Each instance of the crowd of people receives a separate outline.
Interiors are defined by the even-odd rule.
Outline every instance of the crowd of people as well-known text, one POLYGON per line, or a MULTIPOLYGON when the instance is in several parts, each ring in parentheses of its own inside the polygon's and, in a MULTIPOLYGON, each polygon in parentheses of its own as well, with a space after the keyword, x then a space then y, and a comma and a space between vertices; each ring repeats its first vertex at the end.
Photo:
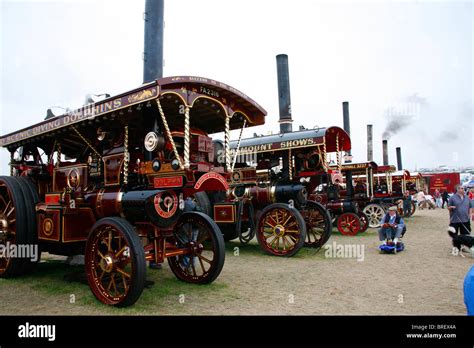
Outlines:
MULTIPOLYGON (((449 207, 448 200, 458 192, 451 194, 445 189, 442 193, 440 190, 436 189, 432 195, 427 194, 425 190, 417 192, 414 196, 417 203, 418 208, 422 210, 425 209, 431 209, 440 208, 444 209, 449 207)), ((474 188, 469 188, 471 189, 467 189, 466 196, 472 201, 474 198, 474 188)), ((466 191, 464 187, 462 191, 466 191)), ((462 187, 461 184, 457 186, 462 187)))
MULTIPOLYGON (((456 185, 455 192, 451 195, 445 190, 442 192, 435 190, 432 196, 421 190, 413 196, 416 201, 419 209, 434 209, 438 208, 445 209, 445 205, 449 212, 449 225, 453 235, 470 236, 462 238, 471 238, 471 220, 474 221, 474 188, 466 189, 461 185, 456 185)), ((382 246, 391 245, 398 245, 406 230, 406 226, 396 207, 390 207, 380 222, 381 226, 378 232, 382 246)), ((468 315, 474 315, 474 265, 468 272, 464 280, 464 297, 468 315)), ((409 217, 411 213, 412 196, 407 190, 403 197, 403 213, 404 217, 409 217)), ((471 241, 471 253, 474 258, 474 248, 471 241)))

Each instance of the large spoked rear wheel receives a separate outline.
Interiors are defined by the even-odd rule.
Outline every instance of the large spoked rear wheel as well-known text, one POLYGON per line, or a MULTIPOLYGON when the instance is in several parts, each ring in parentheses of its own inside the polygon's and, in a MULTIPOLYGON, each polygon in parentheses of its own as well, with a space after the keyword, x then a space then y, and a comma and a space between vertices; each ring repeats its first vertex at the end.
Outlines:
MULTIPOLYGON (((27 219, 27 213, 24 197, 20 186, 14 177, 1 176, 0 179, 0 244, 3 250, 11 249, 12 247, 27 244, 30 238, 28 238, 29 232, 29 219, 27 219)), ((10 277, 23 274, 29 260, 25 258, 11 257, 5 253, 0 254, 0 277, 10 277)))
POLYGON ((16 180, 18 183, 23 195, 25 203, 26 215, 27 225, 28 223, 27 231, 28 231, 26 236, 28 244, 37 248, 37 254, 36 260, 29 259, 25 260, 25 264, 24 273, 31 272, 38 263, 39 263, 41 255, 41 251, 39 248, 38 242, 36 212, 36 205, 40 200, 37 188, 31 179, 27 177, 12 177, 12 179, 16 180))
POLYGON ((331 235, 332 229, 332 219, 327 210, 319 203, 312 201, 307 201, 306 205, 301 211, 306 224, 306 239, 304 244, 306 247, 319 248, 323 246, 329 239, 331 235))
POLYGON ((130 306, 136 302, 142 293, 145 284, 146 270, 145 253, 139 237, 131 224, 125 220, 117 217, 107 217, 96 222, 92 228, 86 245, 85 264, 87 276, 90 288, 98 300, 106 304, 122 307, 130 306))
POLYGON ((174 229, 173 234, 174 242, 177 248, 186 250, 186 254, 170 257, 168 257, 168 262, 171 269, 177 278, 188 283, 203 284, 207 284, 213 282, 218 276, 223 268, 225 257, 225 244, 220 230, 216 223, 205 214, 198 212, 189 212, 182 215, 174 229))
POLYGON ((356 214, 347 212, 349 213, 344 213, 340 215, 337 219, 337 227, 340 233, 347 236, 355 236, 361 229, 361 223, 358 216, 356 214))
POLYGON ((292 256, 298 252, 303 246, 306 238, 306 224, 304 218, 298 210, 282 203, 274 203, 263 209, 258 220, 257 229, 257 239, 261 247, 266 253, 277 256, 292 256))
POLYGON ((372 203, 364 207, 363 211, 367 216, 369 220, 369 227, 374 228, 376 228, 380 226, 380 222, 384 215, 385 215, 385 212, 381 205, 376 204, 372 203))

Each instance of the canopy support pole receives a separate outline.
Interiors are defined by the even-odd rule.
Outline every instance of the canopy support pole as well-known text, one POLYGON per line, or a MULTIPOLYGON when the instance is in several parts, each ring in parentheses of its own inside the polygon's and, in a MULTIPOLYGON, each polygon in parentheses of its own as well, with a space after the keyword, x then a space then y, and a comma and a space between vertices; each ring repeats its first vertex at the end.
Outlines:
POLYGON ((246 119, 244 119, 244 122, 241 129, 238 140, 235 154, 234 156, 232 165, 231 170, 233 173, 237 159, 238 154, 240 149, 240 145, 243 132, 244 129, 246 125, 246 119))
POLYGON ((124 185, 128 185, 128 171, 130 158, 130 154, 128 150, 128 140, 129 134, 128 129, 128 125, 124 125, 124 161, 123 172, 124 176, 123 181, 124 185))
POLYGON ((184 168, 189 170, 190 166, 190 108, 186 106, 185 111, 185 115, 184 136, 184 168))
POLYGON ((184 169, 184 167, 180 157, 177 150, 176 145, 173 139, 165 116, 160 102, 158 98, 157 97, 156 101, 158 108, 162 121, 163 124, 165 128, 166 134, 172 146, 173 151, 181 169, 184 169))
POLYGON ((225 120, 225 142, 224 146, 225 156, 225 166, 226 172, 229 172, 230 167, 231 163, 230 156, 230 118, 228 115, 225 120))

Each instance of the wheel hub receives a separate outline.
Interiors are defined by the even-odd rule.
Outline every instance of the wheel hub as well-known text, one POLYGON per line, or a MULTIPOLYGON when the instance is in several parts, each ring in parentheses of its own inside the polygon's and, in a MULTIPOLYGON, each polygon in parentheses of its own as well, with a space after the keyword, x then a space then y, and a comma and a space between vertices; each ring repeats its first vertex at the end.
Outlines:
POLYGON ((113 270, 114 264, 114 260, 111 255, 106 255, 105 257, 101 259, 100 264, 101 269, 106 272, 109 273, 113 270))
POLYGON ((8 229, 8 220, 6 216, 2 213, 0 213, 0 238, 4 238, 6 236, 8 229))
POLYGON ((189 247, 193 255, 195 255, 199 253, 203 250, 204 246, 200 243, 199 244, 194 241, 192 241, 188 243, 188 247, 189 247))
POLYGON ((282 225, 279 225, 275 226, 274 230, 274 234, 278 236, 283 236, 285 232, 285 227, 282 226, 282 225))

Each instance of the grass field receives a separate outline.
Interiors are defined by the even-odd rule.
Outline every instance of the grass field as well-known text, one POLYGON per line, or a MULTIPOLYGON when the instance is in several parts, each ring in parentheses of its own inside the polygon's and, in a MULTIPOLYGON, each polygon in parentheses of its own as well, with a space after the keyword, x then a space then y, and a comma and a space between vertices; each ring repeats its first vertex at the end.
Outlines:
POLYGON ((407 222, 408 230, 405 240, 408 249, 398 255, 380 255, 377 248, 379 244, 375 229, 354 237, 343 236, 335 231, 328 243, 359 245, 364 247, 364 260, 360 262, 353 258, 327 258, 324 250, 303 249, 292 258, 281 258, 264 255, 255 240, 243 247, 237 242, 227 243, 225 268, 215 282, 209 285, 195 285, 184 283, 176 279, 166 263, 162 270, 147 270, 147 279, 155 283, 144 290, 142 295, 134 306, 126 308, 114 308, 99 303, 92 294, 86 282, 82 266, 69 266, 56 258, 42 261, 34 273, 16 279, 0 279, 0 314, 54 314, 77 315, 94 314, 113 315, 171 315, 274 314, 465 314, 462 295, 462 283, 464 275, 473 263, 473 259, 452 256, 450 242, 446 232, 447 212, 439 209, 435 211, 420 211, 407 222))

